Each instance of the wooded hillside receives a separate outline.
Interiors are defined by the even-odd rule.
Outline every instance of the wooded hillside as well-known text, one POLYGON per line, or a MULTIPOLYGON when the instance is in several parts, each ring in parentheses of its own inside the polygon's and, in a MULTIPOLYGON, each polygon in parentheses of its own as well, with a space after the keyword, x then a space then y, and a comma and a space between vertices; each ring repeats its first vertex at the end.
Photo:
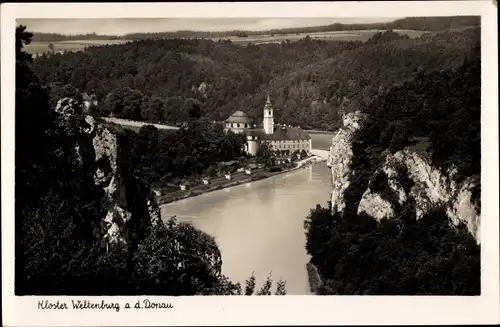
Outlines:
MULTIPOLYGON (((416 138, 425 138, 429 141, 425 150, 433 165, 447 171, 453 167, 457 169, 453 179, 460 182, 471 177, 476 177, 475 186, 472 190, 472 200, 480 211, 481 126, 480 122, 481 106, 481 76, 480 47, 479 42, 474 48, 473 55, 458 68, 418 73, 409 80, 391 87, 359 108, 368 116, 363 127, 356 133, 352 142, 353 157, 350 167, 357 174, 352 174, 344 194, 346 206, 342 213, 332 214, 331 207, 313 209, 305 222, 307 238, 306 248, 323 279, 322 294, 357 295, 480 295, 480 248, 463 223, 453 226, 448 217, 444 206, 437 206, 417 220, 415 212, 415 199, 411 199, 403 205, 397 205, 397 200, 389 203, 395 204, 395 216, 378 222, 364 213, 358 213, 359 202, 367 188, 381 193, 386 199, 397 199, 398 195, 389 188, 386 173, 376 173, 383 165, 386 152, 393 153, 411 145, 416 138)), ((408 191, 414 184, 403 167, 400 183, 408 191)))
POLYGON ((94 93, 98 96, 100 114, 153 122, 162 121, 172 123, 185 121, 193 107, 199 108, 202 115, 212 120, 224 120, 237 109, 260 118, 267 91, 271 93, 277 122, 299 126, 309 129, 333 130, 339 125, 338 112, 341 107, 348 110, 356 107, 393 84, 403 82, 417 72, 458 67, 464 59, 471 56, 471 50, 480 36, 478 27, 425 34, 418 38, 412 39, 390 31, 377 34, 367 43, 314 40, 308 37, 296 42, 240 46, 227 41, 216 42, 202 39, 177 39, 141 40, 125 44, 90 47, 85 51, 61 54, 45 54, 35 60, 32 66, 42 81, 51 87, 53 103, 62 96, 78 92, 94 93))

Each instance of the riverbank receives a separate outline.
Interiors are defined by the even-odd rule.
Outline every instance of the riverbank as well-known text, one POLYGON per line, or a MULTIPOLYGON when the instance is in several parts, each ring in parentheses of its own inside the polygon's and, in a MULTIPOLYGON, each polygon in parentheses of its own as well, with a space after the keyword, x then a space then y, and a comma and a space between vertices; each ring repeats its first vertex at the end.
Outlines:
POLYGON ((223 189, 248 183, 260 180, 300 169, 308 165, 320 161, 324 159, 314 156, 313 157, 309 157, 296 162, 294 167, 274 172, 264 171, 260 171, 246 177, 235 180, 228 180, 222 184, 214 185, 210 184, 197 186, 189 190, 169 193, 156 197, 157 205, 162 205, 197 196, 203 194, 223 189))
POLYGON ((212 184, 198 186, 190 190, 173 192, 157 197, 156 200, 159 205, 167 204, 188 198, 195 197, 199 195, 223 189, 252 182, 275 176, 281 174, 293 171, 302 168, 297 166, 289 169, 285 169, 280 171, 274 172, 263 171, 253 174, 241 179, 235 180, 228 180, 224 184, 216 185, 210 185, 212 184))

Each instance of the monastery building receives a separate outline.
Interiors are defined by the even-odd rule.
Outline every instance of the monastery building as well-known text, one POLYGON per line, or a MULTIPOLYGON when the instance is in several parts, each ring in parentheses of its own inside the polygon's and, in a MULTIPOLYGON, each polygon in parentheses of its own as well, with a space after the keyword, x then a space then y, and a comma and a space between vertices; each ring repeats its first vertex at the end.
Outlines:
POLYGON ((243 133, 247 139, 247 143, 245 147, 246 152, 255 156, 259 149, 262 142, 267 142, 272 150, 288 150, 292 153, 297 150, 300 151, 304 150, 310 155, 312 146, 310 135, 300 128, 283 125, 274 124, 273 109, 269 96, 268 95, 263 111, 263 128, 258 128, 254 119, 241 111, 237 111, 230 116, 225 122, 225 131, 230 130, 235 133, 243 133))

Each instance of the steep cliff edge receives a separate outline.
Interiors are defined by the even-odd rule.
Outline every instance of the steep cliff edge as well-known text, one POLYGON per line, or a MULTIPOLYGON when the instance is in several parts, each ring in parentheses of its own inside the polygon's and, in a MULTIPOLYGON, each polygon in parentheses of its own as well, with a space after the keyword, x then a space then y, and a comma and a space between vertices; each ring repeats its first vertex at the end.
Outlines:
POLYGON ((342 212, 346 205, 344 197, 344 193, 350 183, 350 178, 354 173, 350 168, 353 155, 352 142, 355 132, 361 128, 364 116, 359 112, 344 114, 343 121, 343 126, 333 138, 329 156, 327 159, 327 166, 331 169, 332 177, 332 194, 331 198, 332 210, 334 212, 342 212))
POLYGON ((55 109, 58 114, 58 123, 63 129, 68 141, 74 143, 74 155, 76 166, 85 167, 84 171, 91 175, 100 196, 97 200, 101 202, 98 208, 102 219, 96 228, 95 233, 102 236, 103 240, 110 244, 116 243, 127 244, 133 241, 138 241, 143 238, 148 227, 160 219, 160 211, 154 199, 154 192, 139 179, 125 173, 119 161, 121 151, 127 151, 121 148, 119 140, 120 128, 103 121, 98 121, 93 117, 85 113, 84 106, 77 100, 70 98, 64 98, 59 100, 55 109))
MULTIPOLYGON (((388 151, 383 151, 381 165, 375 169, 369 180, 368 185, 361 198, 356 204, 358 214, 364 213, 377 220, 394 217, 397 212, 410 201, 414 201, 417 220, 434 208, 439 206, 445 208, 448 218, 455 224, 464 223, 477 242, 480 242, 479 230, 480 226, 480 210, 472 199, 473 188, 480 182, 478 177, 469 177, 459 183, 454 179, 456 170, 452 168, 445 171, 432 165, 427 151, 412 146, 408 146, 403 149, 392 154, 388 151)), ((350 185, 353 178, 359 173, 352 169, 353 153, 353 138, 355 133, 363 128, 363 121, 365 117, 360 112, 346 114, 343 121, 344 125, 333 138, 327 163, 332 173, 332 214, 343 212, 346 207, 346 190, 350 185)))
POLYGON ((481 291, 480 221, 481 207, 481 50, 478 38, 470 51, 471 57, 465 59, 460 67, 442 70, 438 64, 433 70, 418 70, 387 88, 353 106, 346 108, 350 113, 343 116, 343 125, 332 141, 328 162, 332 175, 332 195, 329 207, 316 207, 305 220, 307 254, 311 254, 311 264, 317 267, 321 280, 318 290, 319 294, 355 295, 479 295, 481 291), (351 112, 354 107, 361 112, 351 112))

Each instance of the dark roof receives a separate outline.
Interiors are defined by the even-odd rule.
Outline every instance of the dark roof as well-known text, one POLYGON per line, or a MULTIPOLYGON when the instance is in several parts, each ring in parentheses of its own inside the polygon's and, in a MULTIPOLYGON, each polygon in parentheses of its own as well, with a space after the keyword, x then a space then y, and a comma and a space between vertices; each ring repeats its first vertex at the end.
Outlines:
POLYGON ((295 127, 287 127, 276 125, 274 128, 274 134, 263 134, 262 139, 275 141, 282 140, 308 140, 311 138, 309 134, 303 130, 299 128, 295 127))
POLYGON ((226 122, 233 123, 254 124, 254 119, 245 113, 241 111, 237 111, 231 115, 226 121, 226 122))
POLYGON ((251 129, 246 129, 244 132, 245 135, 250 136, 257 136, 261 138, 264 136, 264 130, 260 128, 249 128, 251 129))
POLYGON ((308 140, 312 137, 305 131, 299 128, 295 127, 287 127, 283 129, 279 124, 274 127, 274 134, 266 134, 262 128, 258 128, 248 129, 244 131, 244 135, 254 136, 258 136, 262 140, 271 140, 275 141, 280 140, 308 140))
POLYGON ((270 100, 269 93, 267 96, 266 104, 265 102, 264 110, 267 110, 272 109, 272 105, 270 100))

